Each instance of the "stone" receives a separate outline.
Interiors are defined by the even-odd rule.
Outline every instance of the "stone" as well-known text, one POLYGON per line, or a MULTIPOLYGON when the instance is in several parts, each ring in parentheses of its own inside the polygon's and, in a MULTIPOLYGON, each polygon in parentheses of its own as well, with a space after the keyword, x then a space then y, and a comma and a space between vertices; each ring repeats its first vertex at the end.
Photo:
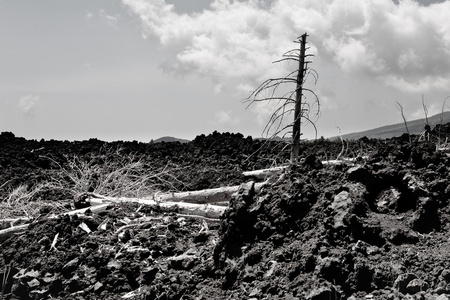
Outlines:
POLYGON ((414 244, 418 242, 419 242, 419 237, 417 233, 407 228, 395 228, 390 231, 388 238, 387 236, 387 238, 389 241, 395 245, 408 244, 414 244))
POLYGON ((336 291, 334 287, 318 287, 320 288, 313 289, 306 297, 307 300, 336 300, 341 299, 341 294, 336 291))
POLYGON ((260 289, 256 288, 255 288, 250 292, 249 297, 256 297, 261 293, 260 289))
POLYGON ((253 181, 248 181, 250 182, 242 183, 239 187, 238 193, 242 196, 243 200, 247 203, 251 201, 252 200, 255 193, 254 185, 255 185, 253 181))
POLYGON ((445 269, 441 266, 439 266, 435 267, 432 271, 432 273, 433 277, 437 277, 436 278, 440 276, 443 273, 441 272, 445 269))
POLYGON ((380 250, 379 249, 377 246, 373 246, 361 240, 359 240, 352 246, 352 250, 366 255, 370 255, 374 254, 379 253, 380 250))
POLYGON ((434 291, 437 294, 442 294, 446 292, 446 288, 447 284, 445 281, 440 281, 437 285, 434 291))
POLYGON ((257 277, 255 273, 252 269, 246 268, 244 271, 243 278, 242 276, 242 281, 247 282, 253 282, 257 277))
POLYGON ((354 215, 360 217, 365 216, 369 208, 365 198, 367 195, 367 190, 365 186, 360 183, 347 183, 342 186, 342 191, 335 195, 330 207, 334 212, 334 224, 332 225, 335 229, 349 226, 348 222, 347 222, 351 215, 354 215))
POLYGON ((412 216, 409 221, 410 227, 414 230, 421 233, 428 233, 435 229, 440 229, 439 215, 437 209, 437 205, 435 201, 428 197, 419 197, 416 210, 412 216))
POLYGON ((199 259, 197 255, 196 254, 195 250, 191 249, 180 255, 168 258, 170 266, 174 269, 177 270, 187 270, 191 268, 199 259))
POLYGON ((152 266, 148 266, 148 267, 143 268, 141 272, 142 276, 142 283, 145 284, 149 285, 155 278, 159 270, 157 267, 152 266))
POLYGON ((39 280, 38 280, 36 278, 32 279, 29 283, 28 281, 28 285, 31 289, 32 288, 39 286, 40 284, 39 280))
POLYGON ((383 213, 387 213, 391 210, 395 210, 397 206, 397 204, 401 197, 401 193, 396 189, 392 187, 388 189, 381 192, 378 196, 375 201, 377 208, 378 211, 383 213))
POLYGON ((356 244, 352 246, 352 250, 355 251, 365 254, 367 254, 367 250, 370 246, 371 245, 361 240, 359 240, 355 243, 356 244))
POLYGON ((68 288, 68 291, 72 293, 81 290, 80 278, 78 276, 74 276, 69 280, 67 284, 68 288))
POLYGON ((418 198, 421 197, 425 197, 429 195, 429 192, 424 181, 420 179, 416 176, 410 173, 407 173, 403 178, 403 182, 407 187, 414 197, 418 198))
POLYGON ((427 289, 427 283, 417 278, 412 280, 407 284, 406 289, 406 291, 410 294, 414 294, 416 293, 427 289))
POLYGON ((439 295, 437 298, 436 296, 436 300, 450 300, 450 298, 444 294, 439 295))
POLYGON ((368 188, 371 188, 375 183, 375 179, 373 175, 366 167, 359 165, 356 166, 351 168, 347 171, 348 179, 351 181, 362 183, 364 185, 368 188))
POLYGON ((103 284, 102 283, 97 281, 94 286, 94 290, 96 293, 100 293, 101 292, 103 288, 103 284))
POLYGON ((352 200, 350 196, 350 193, 346 191, 342 191, 334 197, 334 201, 332 202, 331 207, 335 212, 334 220, 334 224, 333 226, 334 228, 338 228, 347 227, 344 223, 344 219, 347 214, 348 214, 350 209, 352 205, 352 200))
POLYGON ((342 273, 342 265, 339 259, 332 257, 327 257, 325 258, 320 260, 317 266, 318 274, 319 272, 320 276, 329 281, 332 282, 336 281, 337 279, 341 279, 342 273))
POLYGON ((122 268, 122 264, 118 260, 112 259, 108 262, 107 267, 108 269, 113 270, 120 270, 122 268))
POLYGON ((264 278, 267 278, 272 276, 276 268, 278 263, 277 262, 272 260, 271 262, 270 260, 270 267, 268 271, 264 274, 264 278))
POLYGON ((54 281, 55 279, 55 278, 54 274, 46 273, 42 279, 43 282, 47 284, 48 284, 54 281))
POLYGON ((417 276, 415 274, 411 273, 405 273, 400 275, 399 275, 395 281, 393 287, 400 292, 406 294, 407 292, 406 286, 407 288, 407 286, 412 280, 417 278, 417 276))
POLYGON ((450 281, 450 270, 448 269, 444 269, 443 271, 442 269, 441 275, 444 280, 448 282, 450 281))

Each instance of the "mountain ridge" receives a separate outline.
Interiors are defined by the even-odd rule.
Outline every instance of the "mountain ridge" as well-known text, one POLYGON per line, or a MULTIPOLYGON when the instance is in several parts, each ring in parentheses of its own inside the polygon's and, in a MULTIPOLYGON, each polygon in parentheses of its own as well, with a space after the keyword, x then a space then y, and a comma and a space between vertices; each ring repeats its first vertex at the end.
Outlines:
POLYGON ((164 136, 157 139, 153 140, 154 143, 167 142, 175 142, 186 143, 191 141, 189 140, 177 138, 170 136, 164 136))
MULTIPOLYGON (((395 124, 378 127, 373 129, 345 134, 341 135, 343 139, 359 139, 363 137, 384 139, 399 136, 407 132, 404 122, 400 122, 395 124)), ((450 122, 450 111, 437 114, 427 118, 432 130, 437 124, 444 124, 450 122)), ((418 119, 406 122, 410 134, 420 134, 424 129, 426 122, 426 118, 418 119)), ((338 136, 327 138, 331 140, 341 138, 338 136)))

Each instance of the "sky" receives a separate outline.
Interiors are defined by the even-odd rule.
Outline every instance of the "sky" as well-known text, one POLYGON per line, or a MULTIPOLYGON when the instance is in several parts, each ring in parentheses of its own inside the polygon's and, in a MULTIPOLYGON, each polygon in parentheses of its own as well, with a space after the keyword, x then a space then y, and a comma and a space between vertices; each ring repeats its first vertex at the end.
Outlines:
MULTIPOLYGON (((272 63, 297 46, 293 41, 307 32, 307 54, 312 54, 310 67, 319 75, 316 83, 311 76, 304 85, 316 93, 320 102, 320 116, 313 109, 309 115, 315 122, 318 136, 329 137, 403 122, 396 103, 400 103, 408 120, 423 118, 422 97, 427 107, 429 116, 450 108, 445 100, 450 94, 450 0, 172 0, 0 0, 0 132, 7 131, 28 139, 82 140, 95 138, 106 141, 125 140, 146 142, 164 136, 193 139, 198 135, 215 131, 240 133, 259 138, 278 103, 261 103, 247 107, 243 100, 265 80, 287 75, 298 67, 293 63, 272 63)), ((313 139, 316 133, 313 126, 305 124, 302 129, 305 138, 313 139)), ((315 99, 306 93, 306 101, 313 103, 315 99)))

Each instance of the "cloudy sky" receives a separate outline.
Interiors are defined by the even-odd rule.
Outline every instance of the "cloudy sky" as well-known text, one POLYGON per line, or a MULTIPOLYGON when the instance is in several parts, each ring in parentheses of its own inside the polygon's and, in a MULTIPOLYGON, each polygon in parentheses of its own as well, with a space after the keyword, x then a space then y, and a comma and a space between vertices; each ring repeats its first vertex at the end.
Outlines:
MULTIPOLYGON (((272 64, 285 52, 297 46, 292 41, 304 33, 308 32, 308 54, 314 54, 312 66, 319 75, 318 83, 308 80, 307 85, 317 93, 321 103, 321 114, 316 123, 319 136, 337 136, 339 127, 344 134, 403 121, 395 103, 400 101, 408 119, 423 118, 421 100, 423 95, 430 115, 440 112, 445 99, 450 92, 450 1, 422 0, 179 0, 0 0, 0 131, 11 131, 17 136, 36 139, 80 140, 94 138, 105 140, 137 140, 145 142, 163 136, 191 139, 200 134, 208 134, 216 130, 220 132, 240 132, 245 135, 260 136, 273 109, 269 104, 248 107, 241 101, 264 80, 286 74, 295 69, 295 64, 272 64)), ((305 138, 314 138, 313 128, 305 127, 305 138)))

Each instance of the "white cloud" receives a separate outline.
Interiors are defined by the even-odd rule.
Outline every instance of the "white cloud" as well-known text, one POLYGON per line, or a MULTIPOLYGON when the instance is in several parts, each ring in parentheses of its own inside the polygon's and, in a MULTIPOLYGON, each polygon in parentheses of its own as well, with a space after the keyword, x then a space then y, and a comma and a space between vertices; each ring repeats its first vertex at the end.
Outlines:
MULTIPOLYGON (((228 94, 235 98, 244 98, 266 79, 285 75, 296 67, 294 63, 272 65, 273 61, 280 59, 282 54, 296 46, 292 41, 304 33, 308 32, 308 52, 315 55, 312 66, 319 74, 319 83, 313 89, 321 96, 327 112, 334 117, 330 112, 344 108, 363 109, 363 102, 382 102, 395 108, 395 101, 414 101, 412 96, 434 92, 440 95, 450 89, 450 23, 447 19, 450 14, 450 1, 423 7, 414 0, 403 0, 396 4, 391 0, 269 0, 216 0, 204 11, 188 14, 178 14, 174 6, 162 0, 121 0, 129 9, 140 18, 145 36, 158 39, 165 57, 160 66, 165 70, 180 76, 199 75, 212 82, 216 93, 228 94), (329 97, 321 92, 327 88, 337 92, 329 97)), ((277 102, 256 106, 252 110, 256 115, 254 122, 264 126, 277 106, 277 102)), ((367 118, 361 118, 361 122, 368 122, 367 118)), ((380 122, 374 118, 372 122, 380 122)))
MULTIPOLYGON (((428 104, 427 101, 426 96, 424 96, 425 103, 427 111, 427 117, 430 117, 434 115, 438 114, 442 112, 442 104, 439 105, 438 103, 428 104)), ((418 107, 420 103, 420 109, 419 108, 410 115, 410 120, 426 118, 425 117, 425 111, 421 105, 420 102, 422 100, 418 98, 417 101, 418 107)))
POLYGON ((173 69, 187 73, 193 72, 213 78, 235 78, 254 79, 256 74, 266 74, 273 60, 278 59, 280 55, 292 46, 291 41, 295 34, 284 33, 284 26, 276 26, 277 20, 269 11, 258 5, 258 1, 243 2, 237 1, 231 2, 222 0, 213 2, 210 9, 197 14, 187 15, 176 15, 173 5, 167 4, 161 0, 150 1, 130 0, 122 0, 134 12, 139 15, 143 23, 146 34, 156 36, 169 55, 169 65, 165 64, 166 69, 173 69))
POLYGON ((19 107, 23 114, 27 115, 28 116, 34 116, 36 106, 39 100, 39 96, 31 95, 27 95, 22 97, 19 99, 19 107))
POLYGON ((215 123, 217 123, 223 125, 235 125, 239 123, 239 121, 237 118, 233 118, 232 116, 232 112, 230 111, 220 111, 214 114, 215 119, 215 123))
POLYGON ((121 18, 120 15, 111 15, 107 13, 104 9, 101 9, 99 12, 99 17, 104 20, 107 24, 112 26, 116 26, 117 23, 120 19, 121 18))
POLYGON ((398 60, 398 65, 401 70, 416 69, 416 68, 420 69, 424 66, 423 65, 421 57, 417 55, 414 49, 408 48, 410 49, 404 49, 400 54, 398 60))
POLYGON ((274 68, 271 62, 280 58, 281 54, 293 47, 292 40, 305 32, 309 32, 310 51, 319 55, 315 59, 330 59, 345 72, 373 76, 374 80, 387 81, 383 78, 393 78, 402 83, 392 85, 405 91, 416 90, 418 86, 426 90, 434 87, 433 80, 450 76, 450 23, 446 20, 450 14, 450 1, 425 7, 412 0, 405 0, 396 5, 390 0, 361 1, 357 0, 276 0, 270 4, 261 0, 234 1, 226 0, 215 0, 209 8, 200 13, 190 14, 176 14, 173 4, 167 4, 162 0, 122 0, 129 8, 141 18, 146 34, 157 37, 169 55, 164 67, 173 71, 188 73, 194 72, 215 79, 238 78, 242 79, 241 85, 257 83, 282 71, 282 67, 274 68))
POLYGON ((442 76, 434 75, 436 76, 427 75, 422 77, 417 80, 410 80, 406 77, 404 77, 392 74, 383 77, 383 81, 385 85, 394 87, 402 91, 405 91, 411 93, 422 93, 429 90, 433 89, 437 89, 444 90, 450 88, 450 78, 442 76))
POLYGON ((225 86, 223 85, 225 84, 218 83, 220 84, 216 84, 214 87, 214 92, 215 94, 219 94, 223 92, 225 86))

